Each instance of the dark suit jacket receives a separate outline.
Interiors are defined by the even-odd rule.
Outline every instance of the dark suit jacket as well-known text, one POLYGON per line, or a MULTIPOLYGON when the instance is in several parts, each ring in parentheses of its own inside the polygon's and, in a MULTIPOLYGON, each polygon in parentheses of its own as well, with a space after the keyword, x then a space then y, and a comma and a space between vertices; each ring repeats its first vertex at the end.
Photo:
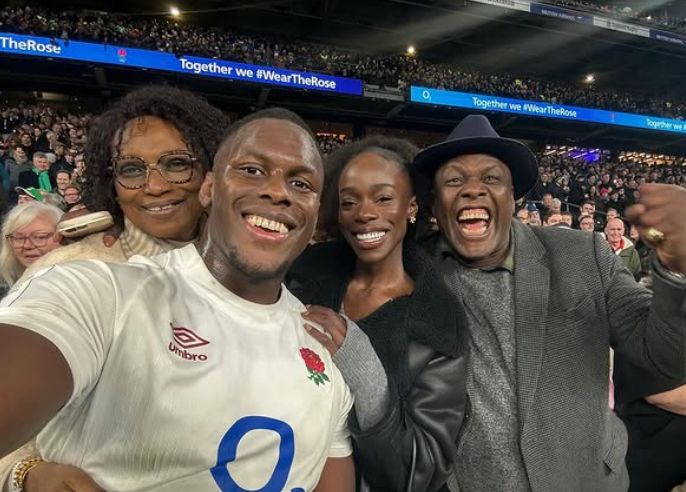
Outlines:
POLYGON ((653 374, 668 374, 683 381, 686 373, 684 351, 686 336, 686 286, 655 275, 655 296, 639 285, 601 236, 568 229, 531 227, 515 221, 512 227, 514 239, 514 293, 516 344, 518 411, 520 424, 520 446, 533 492, 620 492, 628 489, 628 476, 625 464, 627 433, 623 424, 608 407, 609 346, 653 374))
MULTIPOLYGON (((31 170, 25 171, 19 174, 18 186, 26 188, 31 187, 39 188, 39 177, 31 170)), ((52 187, 51 189, 55 189, 56 184, 51 176, 50 180, 52 187)), ((49 189, 45 191, 50 191, 49 189)))

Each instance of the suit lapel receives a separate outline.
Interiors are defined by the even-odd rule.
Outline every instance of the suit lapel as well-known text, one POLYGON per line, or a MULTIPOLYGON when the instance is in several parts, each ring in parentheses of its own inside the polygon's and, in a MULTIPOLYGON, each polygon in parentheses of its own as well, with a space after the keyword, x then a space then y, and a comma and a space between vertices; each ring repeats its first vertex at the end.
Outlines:
POLYGON ((520 430, 523 429, 529 415, 540 375, 546 332, 546 315, 548 311, 550 272, 545 263, 545 248, 531 228, 515 221, 513 227, 515 249, 514 256, 514 296, 517 384, 517 394, 519 409, 520 430))

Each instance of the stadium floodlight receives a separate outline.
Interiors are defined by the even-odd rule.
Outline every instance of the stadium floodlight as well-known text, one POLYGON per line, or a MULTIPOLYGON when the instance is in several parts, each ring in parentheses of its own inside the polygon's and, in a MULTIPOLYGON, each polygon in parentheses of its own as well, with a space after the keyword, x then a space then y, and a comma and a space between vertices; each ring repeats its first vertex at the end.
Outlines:
POLYGON ((594 74, 587 74, 584 80, 584 82, 588 84, 592 84, 595 82, 595 78, 594 74))
POLYGON ((412 45, 411 45, 407 47, 406 54, 409 56, 415 56, 416 54, 416 48, 412 45))
POLYGON ((179 17, 180 15, 180 10, 176 7, 175 6, 171 6, 170 9, 170 14, 174 17, 179 17))

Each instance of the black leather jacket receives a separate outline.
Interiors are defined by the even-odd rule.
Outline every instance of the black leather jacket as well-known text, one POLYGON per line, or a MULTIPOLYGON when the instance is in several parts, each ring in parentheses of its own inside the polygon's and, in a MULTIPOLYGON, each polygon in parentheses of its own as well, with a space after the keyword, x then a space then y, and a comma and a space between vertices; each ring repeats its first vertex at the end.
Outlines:
MULTIPOLYGON (((414 294, 387 303, 357 323, 368 336, 388 376, 391 399, 386 415, 374 426, 363 431, 359 427, 352 411, 349 425, 352 434, 356 467, 362 478, 361 490, 434 492, 442 488, 451 472, 457 453, 457 438, 463 422, 466 405, 467 343, 466 319, 461 301, 449 292, 433 269, 430 259, 416 247, 406 244, 403 253, 404 266, 415 282, 414 294)), ((355 257, 347 246, 337 243, 324 243, 308 249, 289 272, 289 289, 306 304, 319 304, 339 311, 354 265, 355 257)))
POLYGON ((356 462, 362 471, 365 482, 361 490, 380 491, 405 491, 420 492, 441 490, 451 472, 457 453, 458 435, 465 416, 466 394, 463 388, 467 369, 467 354, 453 358, 439 354, 423 344, 410 342, 408 353, 408 362, 411 373, 416 376, 411 389, 404 399, 392 405, 388 417, 372 428, 360 433, 352 424, 356 462))

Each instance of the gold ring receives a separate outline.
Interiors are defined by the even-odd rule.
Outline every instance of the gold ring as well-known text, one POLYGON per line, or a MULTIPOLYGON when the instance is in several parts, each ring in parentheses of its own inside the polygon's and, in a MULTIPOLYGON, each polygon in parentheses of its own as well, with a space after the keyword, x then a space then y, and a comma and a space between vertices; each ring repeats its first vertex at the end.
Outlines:
POLYGON ((665 238, 665 234, 661 231, 651 226, 646 232, 646 237, 648 240, 650 242, 657 245, 663 242, 665 238))

